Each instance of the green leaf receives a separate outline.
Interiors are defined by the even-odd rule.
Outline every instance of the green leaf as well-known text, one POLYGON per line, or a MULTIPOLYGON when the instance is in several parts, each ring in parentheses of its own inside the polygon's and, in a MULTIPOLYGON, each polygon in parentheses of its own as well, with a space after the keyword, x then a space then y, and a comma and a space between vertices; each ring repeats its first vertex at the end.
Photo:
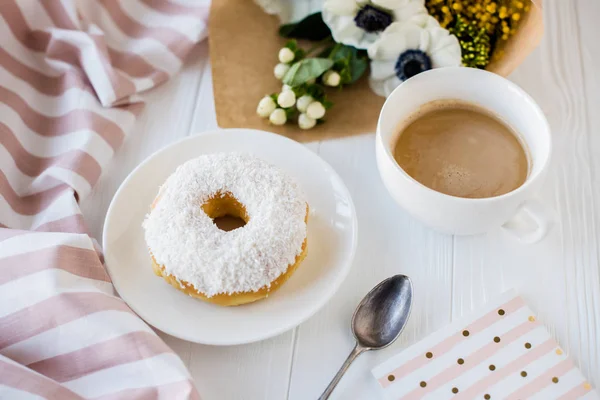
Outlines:
POLYGON ((325 98, 325 91, 323 87, 319 85, 315 84, 311 85, 307 85, 305 93, 309 95, 315 100, 320 101, 325 98))
POLYGON ((331 68, 334 63, 331 59, 323 58, 308 58, 295 63, 291 67, 284 77, 283 79, 283 83, 293 87, 303 84, 312 79, 315 79, 331 68))
POLYGON ((366 58, 364 59, 356 58, 358 59, 353 59, 351 63, 351 79, 350 83, 354 83, 355 82, 362 77, 362 76, 366 71, 368 66, 368 62, 366 58))
POLYGON ((328 26, 324 23, 320 12, 317 12, 306 17, 302 20, 295 23, 285 24, 280 27, 279 33, 282 37, 289 38, 304 39, 314 41, 319 41, 331 36, 331 32, 328 26))
POLYGON ((356 52, 354 56, 351 60, 351 70, 352 78, 351 83, 355 82, 362 77, 362 76, 366 71, 368 67, 368 56, 365 50, 361 50, 356 52))
POLYGON ((298 86, 292 87, 292 91, 293 91, 297 99, 305 94, 306 94, 306 90, 305 85, 302 85, 298 86))
POLYGON ((304 50, 298 46, 297 41, 294 39, 290 39, 292 40, 287 41, 284 47, 290 49, 294 54, 294 61, 298 61, 304 58, 306 54, 305 50, 304 50))
POLYGON ((350 61, 347 59, 341 59, 334 62, 333 70, 339 71, 347 68, 348 70, 350 67, 350 61))
POLYGON ((297 113, 297 109, 294 107, 290 107, 288 108, 284 108, 284 110, 286 114, 286 118, 288 121, 296 117, 297 113))
MULTIPOLYGON (((320 52, 317 55, 317 57, 324 57, 324 58, 328 57, 330 53, 331 53, 335 46, 332 45, 325 48, 320 52)), ((337 44, 336 45, 337 47, 337 44)))
POLYGON ((335 61, 350 59, 356 51, 355 47, 345 45, 338 42, 332 49, 328 57, 335 61))
POLYGON ((342 85, 345 84, 349 84, 353 82, 354 82, 351 68, 347 68, 339 72, 340 76, 340 82, 342 85))
POLYGON ((304 58, 306 54, 306 53, 303 49, 299 48, 298 49, 294 51, 294 60, 298 61, 304 58))
POLYGON ((340 73, 342 84, 346 84, 353 83, 359 79, 365 72, 368 66, 368 57, 366 53, 351 46, 349 46, 338 43, 332 49, 328 57, 333 60, 335 63, 334 69, 340 73))
POLYGON ((284 47, 288 48, 293 51, 295 52, 298 48, 297 41, 294 39, 287 41, 284 47))

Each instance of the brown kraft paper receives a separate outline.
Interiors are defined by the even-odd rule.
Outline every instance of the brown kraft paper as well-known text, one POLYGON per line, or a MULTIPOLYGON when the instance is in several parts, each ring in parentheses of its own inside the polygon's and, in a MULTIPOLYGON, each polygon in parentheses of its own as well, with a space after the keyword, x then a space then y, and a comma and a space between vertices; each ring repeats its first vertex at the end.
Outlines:
MULTIPOLYGON (((251 0, 213 0, 211 6, 209 43, 215 105, 218 125, 222 128, 252 128, 279 133, 298 141, 303 142, 348 136, 375 131, 379 112, 385 99, 374 94, 368 86, 368 72, 357 82, 342 89, 328 89, 328 98, 335 104, 325 115, 326 122, 306 131, 302 130, 294 123, 276 127, 256 114, 257 102, 265 95, 280 91, 282 84, 273 75, 273 69, 277 61, 278 51, 287 40, 278 36, 279 21, 277 17, 267 14, 251 0)), ((491 62, 487 69, 503 76, 509 75, 539 43, 543 32, 542 7, 533 6, 523 20, 516 34, 499 50, 503 52, 503 56, 491 62)), ((541 0, 534 3, 541 5, 541 0)))

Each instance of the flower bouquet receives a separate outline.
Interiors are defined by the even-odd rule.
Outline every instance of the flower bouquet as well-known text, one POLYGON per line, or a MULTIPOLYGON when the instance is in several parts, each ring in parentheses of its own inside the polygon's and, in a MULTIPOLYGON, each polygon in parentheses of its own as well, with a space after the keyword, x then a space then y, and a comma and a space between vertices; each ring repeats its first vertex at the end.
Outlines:
POLYGON ((541 9, 530 0, 326 0, 322 1, 264 0, 249 1, 221 0, 212 5, 210 42, 216 112, 220 127, 249 127, 274 130, 300 140, 306 140, 373 131, 383 100, 403 81, 428 69, 449 66, 483 68, 507 76, 540 41, 542 30, 541 9))

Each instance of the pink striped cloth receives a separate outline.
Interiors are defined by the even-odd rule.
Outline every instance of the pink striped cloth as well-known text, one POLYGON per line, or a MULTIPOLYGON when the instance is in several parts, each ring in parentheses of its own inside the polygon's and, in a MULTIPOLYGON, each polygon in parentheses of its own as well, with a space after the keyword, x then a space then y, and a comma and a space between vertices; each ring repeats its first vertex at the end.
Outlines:
POLYGON ((89 193, 143 108, 143 97, 137 94, 166 80, 179 70, 188 51, 207 34, 208 4, 201 0, 1 0, 0 5, 0 213, 0 398, 13 399, 108 399, 199 398, 183 363, 169 347, 116 296, 94 241, 88 236, 78 205, 89 193))

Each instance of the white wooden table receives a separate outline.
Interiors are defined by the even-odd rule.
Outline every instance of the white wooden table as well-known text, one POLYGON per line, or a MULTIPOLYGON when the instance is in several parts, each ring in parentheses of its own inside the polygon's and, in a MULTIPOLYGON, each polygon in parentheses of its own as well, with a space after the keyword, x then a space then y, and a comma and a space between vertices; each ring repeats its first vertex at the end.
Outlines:
MULTIPOLYGON (((375 387, 369 372, 372 367, 401 349, 484 303, 492 297, 511 287, 516 287, 595 386, 600 386, 600 278, 599 261, 600 207, 600 53, 600 0, 546 0, 544 4, 546 31, 543 43, 510 78, 520 85, 540 103, 552 126, 555 152, 552 167, 540 197, 556 210, 556 225, 546 239, 535 245, 522 245, 498 230, 478 237, 454 237, 436 233, 420 224, 397 206, 385 190, 376 170, 373 133, 341 140, 317 141, 307 145, 333 166, 345 181, 355 201, 360 229, 358 249, 350 275, 334 298, 313 318, 293 330, 272 339, 249 345, 226 347, 202 346, 160 334, 181 356, 191 372, 204 400, 250 399, 297 400, 316 399, 354 344, 348 325, 354 308, 365 293, 380 280, 397 273, 405 273, 414 280, 416 295, 414 308, 408 327, 397 343, 388 349, 363 355, 344 378, 334 397, 340 399, 376 399, 375 387)), ((108 204, 121 182, 132 169, 152 152, 180 138, 216 128, 207 43, 203 43, 194 52, 180 75, 149 94, 147 107, 136 127, 89 198, 83 204, 83 210, 93 234, 99 238, 108 204)))

